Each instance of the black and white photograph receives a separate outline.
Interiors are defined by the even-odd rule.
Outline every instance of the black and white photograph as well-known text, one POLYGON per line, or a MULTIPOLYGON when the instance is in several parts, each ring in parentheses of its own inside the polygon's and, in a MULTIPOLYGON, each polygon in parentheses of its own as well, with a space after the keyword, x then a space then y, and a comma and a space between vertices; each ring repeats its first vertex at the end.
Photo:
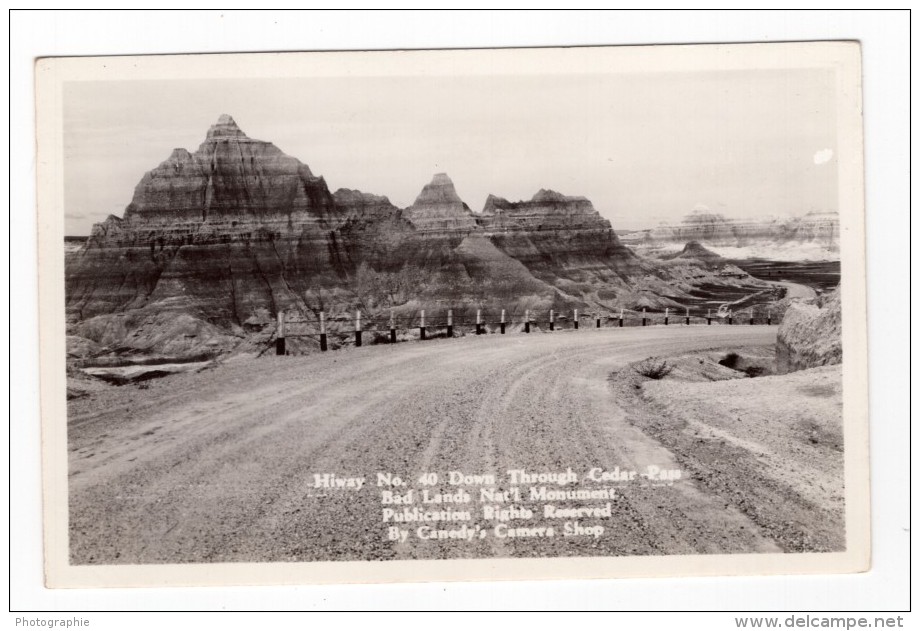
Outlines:
POLYGON ((40 169, 55 169, 39 193, 42 245, 55 248, 41 274, 45 409, 44 426, 46 568, 49 586, 126 586, 170 583, 343 582, 532 577, 552 578, 865 571, 869 565, 865 286, 859 45, 851 41, 790 44, 222 55, 41 60, 37 66, 40 169))

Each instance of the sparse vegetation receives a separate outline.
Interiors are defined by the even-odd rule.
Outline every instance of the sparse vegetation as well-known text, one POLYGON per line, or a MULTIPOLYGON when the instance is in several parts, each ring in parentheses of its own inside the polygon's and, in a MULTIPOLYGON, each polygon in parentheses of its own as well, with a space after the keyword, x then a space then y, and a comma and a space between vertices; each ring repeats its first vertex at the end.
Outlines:
POLYGON ((717 362, 719 364, 726 367, 736 370, 741 360, 742 359, 740 355, 734 352, 730 352, 717 362))
POLYGON ((664 359, 649 358, 636 365, 635 370, 640 374, 651 379, 660 380, 672 372, 673 366, 669 365, 664 359))

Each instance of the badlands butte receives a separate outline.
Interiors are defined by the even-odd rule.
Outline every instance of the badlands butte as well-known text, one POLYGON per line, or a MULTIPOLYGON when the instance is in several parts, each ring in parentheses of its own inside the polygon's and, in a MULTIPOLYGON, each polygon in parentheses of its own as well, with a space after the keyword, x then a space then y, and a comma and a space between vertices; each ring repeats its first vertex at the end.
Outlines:
MULTIPOLYGON (((712 230, 684 231, 694 238, 688 247, 659 257, 641 257, 625 244, 588 199, 540 189, 528 200, 512 202, 492 194, 478 213, 461 200, 447 174, 436 174, 409 208, 397 208, 383 195, 342 188, 331 192, 324 178, 268 141, 250 139, 229 116, 223 114, 194 153, 180 148, 141 178, 122 217, 112 215, 94 227, 86 242, 68 251, 66 262, 66 303, 69 356, 100 363, 205 359, 230 353, 261 353, 270 348, 278 312, 316 323, 321 310, 329 322, 332 348, 351 343, 351 316, 360 308, 368 329, 392 312, 401 323, 415 322, 424 308, 430 320, 442 321, 450 308, 459 322, 470 322, 479 308, 494 320, 502 308, 518 327, 527 309, 545 319, 549 311, 570 316, 576 307, 582 314, 692 307, 695 316, 732 299, 765 305, 782 298, 786 289, 749 274, 696 242, 712 230)), ((772 238, 833 240, 833 227, 823 227, 819 235, 771 231, 772 238)), ((632 235, 643 246, 677 238, 681 231, 632 235)), ((290 353, 311 352, 319 346, 315 336, 289 342, 290 353)), ((726 227, 719 225, 720 244, 725 241, 726 227)))

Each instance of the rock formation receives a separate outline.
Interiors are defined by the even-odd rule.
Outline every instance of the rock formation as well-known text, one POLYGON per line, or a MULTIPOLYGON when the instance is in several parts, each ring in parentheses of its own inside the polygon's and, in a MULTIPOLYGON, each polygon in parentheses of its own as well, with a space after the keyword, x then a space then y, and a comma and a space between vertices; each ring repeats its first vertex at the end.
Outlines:
POLYGON ((712 280, 706 273, 661 266, 640 258, 622 244, 612 228, 587 199, 541 189, 528 201, 512 202, 490 195, 481 214, 471 212, 446 174, 436 174, 409 208, 399 209, 383 196, 342 188, 331 194, 324 179, 270 143, 249 138, 229 116, 221 116, 195 152, 178 149, 140 180, 122 218, 111 216, 95 226, 84 247, 68 255, 66 267, 67 330, 76 348, 102 347, 116 352, 181 357, 228 349, 252 339, 253 331, 270 327, 276 313, 291 310, 308 315, 344 316, 360 307, 368 317, 391 310, 412 317, 422 308, 453 306, 458 317, 477 308, 533 309, 610 308, 672 304, 695 283, 712 280))
POLYGON ((324 244, 330 231, 345 221, 347 212, 337 206, 322 177, 314 177, 309 168, 269 143, 248 138, 229 116, 222 116, 195 153, 176 148, 168 159, 142 177, 122 219, 112 216, 96 226, 78 261, 67 272, 67 301, 69 313, 81 320, 92 316, 138 308, 157 301, 184 311, 207 311, 209 319, 219 322, 238 322, 251 307, 276 304, 275 298, 294 293, 287 281, 300 273, 334 278, 336 259, 344 255, 336 242, 324 249, 305 246, 324 244), (259 283, 246 282, 255 276, 259 283))
POLYGON ((842 363, 842 333, 841 324, 842 314, 839 288, 823 297, 818 304, 794 303, 787 308, 777 336, 776 352, 777 372, 781 374, 819 366, 842 363))
POLYGON ((557 285, 560 277, 576 283, 589 282, 625 285, 629 276, 648 270, 630 250, 622 245, 607 220, 601 217, 588 199, 578 196, 567 196, 554 191, 541 189, 530 200, 514 202, 492 195, 488 197, 481 216, 480 223, 495 245, 508 255, 520 261, 540 279, 557 285))
POLYGON ((243 233, 251 226, 267 222, 313 223, 331 219, 334 214, 334 201, 323 179, 312 174, 308 166, 285 154, 271 143, 248 138, 239 128, 231 117, 224 115, 208 131, 205 140, 194 153, 176 148, 167 160, 145 175, 135 190, 134 198, 125 211, 125 220, 157 226, 161 232, 166 225, 170 230, 183 231, 190 236, 202 225, 220 226, 222 232, 243 233), (237 222, 231 226, 221 225, 225 219, 237 222))
POLYGON ((529 201, 510 202, 494 195, 489 195, 482 212, 482 225, 489 230, 543 230, 581 228, 585 227, 610 226, 601 217, 588 199, 580 196, 566 196, 551 190, 540 189, 529 201))
POLYGON ((664 257, 667 259, 690 259, 699 261, 710 267, 726 264, 724 258, 702 246, 698 241, 689 241, 680 252, 664 257))

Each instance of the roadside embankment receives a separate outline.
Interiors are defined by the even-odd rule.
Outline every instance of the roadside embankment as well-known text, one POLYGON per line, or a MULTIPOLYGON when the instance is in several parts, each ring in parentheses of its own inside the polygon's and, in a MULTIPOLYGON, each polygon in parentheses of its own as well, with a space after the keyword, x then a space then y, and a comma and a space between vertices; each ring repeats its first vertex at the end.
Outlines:
POLYGON ((794 303, 787 309, 778 333, 776 349, 776 368, 778 373, 782 374, 813 367, 837 364, 842 362, 842 332, 841 325, 842 315, 839 288, 821 298, 818 304, 794 303))
MULTIPOLYGON (((682 470, 709 494, 720 497, 727 508, 737 509, 760 529, 760 535, 774 541, 786 552, 821 552, 842 550, 845 546, 844 517, 842 403, 841 371, 839 366, 818 367, 786 375, 747 378, 744 372, 718 364, 722 353, 713 351, 662 360, 671 368, 656 379, 644 375, 649 364, 640 362, 612 377, 612 385, 630 423, 671 451, 682 470)), ((763 355, 765 348, 736 350, 739 356, 763 355)))

